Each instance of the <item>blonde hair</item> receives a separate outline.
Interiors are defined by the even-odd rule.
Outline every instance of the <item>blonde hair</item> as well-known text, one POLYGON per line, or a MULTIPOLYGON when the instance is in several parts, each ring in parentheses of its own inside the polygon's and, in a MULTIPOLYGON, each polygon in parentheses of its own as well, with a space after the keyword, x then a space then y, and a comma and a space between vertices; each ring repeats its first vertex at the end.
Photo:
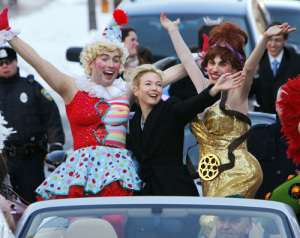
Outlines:
POLYGON ((94 61, 97 57, 98 56, 102 55, 105 51, 113 51, 118 50, 118 51, 120 55, 120 71, 124 71, 124 63, 122 59, 124 55, 123 49, 120 46, 107 41, 97 41, 86 45, 80 55, 80 61, 82 64, 83 69, 84 67, 84 72, 87 77, 91 77, 92 70, 89 66, 90 63, 94 61))
POLYGON ((140 83, 140 80, 143 75, 149 72, 156 73, 160 78, 162 82, 163 80, 163 71, 159 70, 154 66, 150 64, 144 64, 135 68, 131 74, 131 78, 132 86, 135 87, 139 87, 140 83))

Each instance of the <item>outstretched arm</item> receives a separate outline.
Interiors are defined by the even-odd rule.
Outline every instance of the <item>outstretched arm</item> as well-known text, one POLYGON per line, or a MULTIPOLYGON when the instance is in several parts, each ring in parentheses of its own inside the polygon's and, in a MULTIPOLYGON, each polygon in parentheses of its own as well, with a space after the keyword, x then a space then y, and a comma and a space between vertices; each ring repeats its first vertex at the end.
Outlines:
POLYGON ((187 73, 183 65, 181 64, 177 64, 163 71, 164 75, 163 83, 163 87, 165 87, 187 76, 187 73))
POLYGON ((175 21, 170 21, 166 16, 166 12, 162 12, 160 19, 161 23, 163 26, 169 33, 175 49, 178 56, 185 69, 190 77, 196 88, 198 93, 202 91, 203 89, 207 87, 208 83, 201 71, 195 62, 195 61, 189 49, 183 40, 181 36, 178 27, 179 23, 180 25, 180 20, 178 19, 175 21))
POLYGON ((296 30, 296 28, 290 28, 290 24, 289 26, 288 23, 282 23, 284 24, 280 25, 273 26, 266 30, 262 38, 251 54, 248 60, 247 60, 243 69, 243 71, 245 75, 245 82, 241 92, 241 97, 245 99, 248 97, 248 94, 252 83, 253 77, 256 71, 256 68, 266 48, 267 43, 269 39, 273 36, 278 36, 278 35, 290 33, 296 30))
POLYGON ((12 33, 9 26, 7 16, 7 9, 5 9, 0 16, 0 29, 2 33, 0 37, 3 42, 7 41, 16 52, 29 64, 33 67, 52 89, 58 93, 64 100, 66 104, 70 103, 77 92, 78 91, 73 78, 65 74, 60 71, 50 63, 42 58, 34 49, 12 33), (12 34, 11 37, 4 39, 7 34, 12 34))

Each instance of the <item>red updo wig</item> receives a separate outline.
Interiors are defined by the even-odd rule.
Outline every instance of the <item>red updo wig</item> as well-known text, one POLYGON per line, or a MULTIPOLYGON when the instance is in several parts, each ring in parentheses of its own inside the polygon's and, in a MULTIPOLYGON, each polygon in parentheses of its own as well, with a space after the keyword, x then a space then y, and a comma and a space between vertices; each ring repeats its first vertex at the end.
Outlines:
POLYGON ((209 60, 211 60, 218 56, 224 61, 229 62, 232 66, 232 67, 238 71, 242 70, 246 59, 246 55, 244 50, 244 46, 248 43, 248 36, 240 27, 235 24, 231 22, 227 22, 215 27, 210 31, 208 45, 207 49, 202 61, 201 65, 201 69, 205 71, 209 60), (230 45, 233 49, 233 50, 225 46, 226 43, 230 45), (241 57, 238 56, 240 53, 241 57), (235 53, 235 51, 239 53, 235 53))

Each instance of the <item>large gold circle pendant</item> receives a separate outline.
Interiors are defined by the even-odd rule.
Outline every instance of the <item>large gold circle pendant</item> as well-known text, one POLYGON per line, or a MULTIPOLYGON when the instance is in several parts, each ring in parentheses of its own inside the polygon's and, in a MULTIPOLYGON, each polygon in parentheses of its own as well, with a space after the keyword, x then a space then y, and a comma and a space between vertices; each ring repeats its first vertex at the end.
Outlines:
POLYGON ((201 179, 207 181, 212 180, 218 176, 219 172, 218 167, 221 165, 220 160, 216 155, 212 154, 207 154, 201 158, 199 162, 198 168, 198 172, 201 179))

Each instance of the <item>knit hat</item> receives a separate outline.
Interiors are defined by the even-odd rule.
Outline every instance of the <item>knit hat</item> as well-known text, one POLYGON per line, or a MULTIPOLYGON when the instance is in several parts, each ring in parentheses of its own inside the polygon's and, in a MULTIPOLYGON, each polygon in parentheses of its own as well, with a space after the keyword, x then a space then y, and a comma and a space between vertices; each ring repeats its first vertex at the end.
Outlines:
POLYGON ((129 54, 127 49, 122 42, 122 26, 127 26, 125 25, 129 22, 128 21, 127 13, 120 9, 116 9, 113 13, 113 18, 111 21, 104 30, 100 39, 97 39, 97 41, 101 41, 105 45, 111 45, 111 44, 115 45, 123 51, 123 56, 121 59, 122 63, 125 64, 125 61, 129 54))

